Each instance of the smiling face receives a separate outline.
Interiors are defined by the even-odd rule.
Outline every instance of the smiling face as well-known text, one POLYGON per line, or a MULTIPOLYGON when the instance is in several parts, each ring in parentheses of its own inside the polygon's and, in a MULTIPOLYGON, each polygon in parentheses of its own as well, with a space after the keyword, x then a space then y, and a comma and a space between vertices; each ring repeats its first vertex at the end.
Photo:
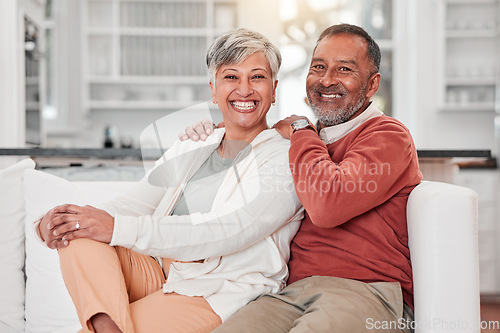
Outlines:
POLYGON ((234 64, 223 65, 217 70, 214 82, 210 82, 213 102, 218 105, 222 113, 225 126, 227 139, 237 140, 252 141, 255 136, 267 127, 266 115, 272 103, 275 99, 275 92, 277 80, 273 82, 272 72, 268 61, 265 55, 261 51, 251 55, 241 62, 234 64))
POLYGON ((368 55, 367 42, 361 37, 356 35, 343 33, 326 37, 320 41, 313 55, 306 82, 307 95, 313 111, 318 118, 322 126, 331 126, 345 122, 359 115, 369 104, 369 100, 377 91, 380 80, 380 74, 373 74, 373 64, 368 55))

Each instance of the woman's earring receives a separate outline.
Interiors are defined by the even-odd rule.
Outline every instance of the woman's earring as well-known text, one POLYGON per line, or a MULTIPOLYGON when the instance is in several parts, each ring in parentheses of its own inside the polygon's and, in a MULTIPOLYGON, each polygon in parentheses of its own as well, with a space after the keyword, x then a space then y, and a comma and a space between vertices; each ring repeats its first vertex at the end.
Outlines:
POLYGON ((213 101, 213 104, 216 105, 217 105, 217 101, 213 101))

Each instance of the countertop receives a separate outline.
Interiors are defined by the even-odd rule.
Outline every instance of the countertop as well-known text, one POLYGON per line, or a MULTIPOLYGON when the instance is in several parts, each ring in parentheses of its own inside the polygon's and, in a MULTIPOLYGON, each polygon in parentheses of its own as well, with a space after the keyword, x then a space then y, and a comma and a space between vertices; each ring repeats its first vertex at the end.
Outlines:
MULTIPOLYGON (((0 155, 11 156, 51 157, 75 157, 88 158, 111 159, 125 158, 140 159, 155 159, 159 158, 161 153, 157 150, 147 150, 143 151, 138 148, 123 149, 109 148, 0 148, 0 155)), ((434 150, 424 149, 422 150, 417 150, 419 158, 435 158, 439 159, 458 158, 467 158, 490 159, 492 158, 490 150, 434 150)))
MULTIPOLYGON (((119 149, 115 148, 0 148, 0 156, 17 156, 30 157, 34 159, 39 167, 73 166, 110 165, 141 165, 145 163, 153 165, 156 160, 164 153, 158 149, 142 150, 138 148, 119 149)), ((431 164, 450 165, 457 165, 462 169, 469 169, 473 168, 480 169, 497 169, 497 163, 490 150, 462 150, 464 149, 448 150, 417 149, 420 164, 423 166, 431 164)))

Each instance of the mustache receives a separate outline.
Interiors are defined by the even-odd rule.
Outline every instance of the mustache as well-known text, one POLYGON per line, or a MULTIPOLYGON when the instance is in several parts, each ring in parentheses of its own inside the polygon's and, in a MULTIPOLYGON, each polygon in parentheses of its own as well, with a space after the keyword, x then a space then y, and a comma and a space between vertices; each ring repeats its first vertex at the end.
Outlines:
POLYGON ((342 83, 338 83, 338 84, 332 86, 326 87, 319 83, 315 83, 310 87, 311 92, 316 93, 320 93, 328 95, 331 94, 344 94, 342 95, 348 94, 348 91, 342 83))

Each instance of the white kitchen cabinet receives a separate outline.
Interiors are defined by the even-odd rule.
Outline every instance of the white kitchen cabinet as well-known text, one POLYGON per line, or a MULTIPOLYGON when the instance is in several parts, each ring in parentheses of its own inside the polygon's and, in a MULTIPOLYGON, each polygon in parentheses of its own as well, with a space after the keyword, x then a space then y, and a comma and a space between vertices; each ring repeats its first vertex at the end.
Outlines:
POLYGON ((156 0, 152 1, 128 0, 85 0, 82 8, 83 24, 84 82, 83 93, 86 110, 161 109, 171 110, 179 109, 210 100, 211 94, 207 84, 208 80, 205 61, 205 54, 208 47, 219 34, 237 26, 237 0, 156 0))
POLYGON ((441 56, 440 76, 442 82, 441 99, 441 110, 448 111, 494 111, 495 91, 499 81, 499 62, 498 53, 500 49, 500 36, 499 32, 500 22, 500 2, 496 0, 441 0, 440 6, 441 18, 440 28, 441 38, 441 56))
POLYGON ((470 188, 476 191, 478 195, 478 237, 479 249, 480 271, 480 289, 482 294, 496 294, 500 293, 500 245, 498 241, 500 235, 499 204, 500 200, 499 193, 500 172, 496 169, 466 169, 459 170, 456 184, 470 188))

